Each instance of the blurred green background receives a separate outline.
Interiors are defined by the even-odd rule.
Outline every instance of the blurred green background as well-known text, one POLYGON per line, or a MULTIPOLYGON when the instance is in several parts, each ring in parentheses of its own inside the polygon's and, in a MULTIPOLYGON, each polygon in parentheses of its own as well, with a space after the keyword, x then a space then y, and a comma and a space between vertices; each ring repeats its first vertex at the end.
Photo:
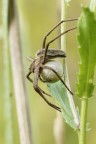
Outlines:
MULTIPOLYGON (((60 3, 60 0, 54 0, 50 1, 40 0, 41 1, 35 0, 17 0, 18 14, 19 12, 20 27, 22 42, 23 57, 24 63, 25 75, 27 74, 30 63, 25 57, 30 56, 34 57, 37 50, 41 48, 42 46, 42 41, 45 35, 60 19, 59 12, 58 8, 60 3)), ((30 111, 32 126, 32 130, 34 142, 34 144, 55 144, 55 142, 53 134, 53 128, 54 120, 56 116, 56 114, 55 110, 51 109, 33 89, 32 85, 26 78, 26 82, 28 97, 30 111)), ((2 3, 5 1, 1 0, 0 3, 0 144, 7 144, 5 140, 6 131, 7 127, 6 126, 8 122, 7 121, 6 116, 7 112, 5 110, 5 103, 4 94, 6 90, 4 86, 4 81, 7 81, 7 79, 4 79, 4 69, 5 71, 4 62, 4 40, 2 34, 2 30, 3 24, 2 20, 4 15, 2 15, 2 9, 3 11, 2 3)), ((72 91, 75 92, 76 77, 78 70, 78 56, 77 43, 76 39, 77 31, 73 31, 75 32, 70 32, 67 36, 67 57, 68 65, 69 77, 71 85, 72 91)), ((94 139, 96 134, 96 119, 95 108, 94 106, 96 102, 96 98, 93 97, 89 99, 89 101, 88 122, 90 122, 91 131, 87 132, 87 144, 96 144, 96 139, 94 139)), ((11 105, 12 116, 13 138, 14 144, 19 144, 18 124, 16 114, 16 112, 14 94, 14 90, 12 80, 11 64, 9 62, 10 76, 11 91, 10 92, 12 96, 11 95, 12 107, 11 105)), ((88 4, 88 1, 80 0, 72 0, 67 8, 67 14, 66 18, 70 19, 71 18, 78 18, 81 12, 81 4, 88 4)), ((70 144, 73 142, 74 144, 78 143, 78 138, 76 132, 73 131, 69 126, 65 124, 65 132, 66 130, 65 137, 65 142, 66 144, 70 144)), ((80 101, 79 99, 75 97, 76 105, 80 105, 80 101)), ((40 85, 43 89, 47 89, 45 85, 40 83, 40 85)), ((68 27, 72 27, 73 25, 77 25, 75 21, 74 24, 68 24, 68 27)), ((59 44, 55 43, 51 46, 58 48, 58 45, 59 44)), ((57 33, 54 33, 50 38, 51 38, 57 33)), ((9 136, 10 138, 10 133, 9 136)))

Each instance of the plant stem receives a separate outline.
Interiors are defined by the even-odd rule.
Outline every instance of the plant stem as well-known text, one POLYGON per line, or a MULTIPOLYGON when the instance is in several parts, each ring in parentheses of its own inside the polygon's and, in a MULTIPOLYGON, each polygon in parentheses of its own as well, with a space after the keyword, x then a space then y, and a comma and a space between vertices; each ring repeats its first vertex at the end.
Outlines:
POLYGON ((18 18, 18 13, 17 8, 15 2, 17 1, 10 1, 9 6, 9 37, 10 49, 10 53, 12 65, 13 78, 15 94, 16 106, 17 111, 17 115, 19 127, 20 140, 20 144, 31 144, 33 143, 32 139, 31 126, 29 112, 27 96, 25 81, 24 72, 23 62, 22 53, 21 43, 20 38, 20 34, 18 18))
POLYGON ((86 128, 87 114, 88 100, 87 96, 84 96, 81 100, 81 120, 80 127, 79 140, 79 144, 86 144, 86 128))
MULTIPOLYGON (((66 2, 64 0, 61 0, 61 21, 66 19, 66 11, 67 13, 66 2)), ((62 36, 61 37, 61 50, 67 51, 66 50, 66 34, 62 36)), ((61 33, 63 33, 66 29, 66 23, 63 23, 61 26, 61 33)))
MULTIPOLYGON (((72 112, 74 119, 75 122, 77 126, 78 129, 80 124, 79 118, 75 107, 75 106, 72 95, 67 91, 68 97, 68 98, 72 112)), ((63 0, 61 2, 61 21, 64 20, 66 20, 67 7, 67 3, 63 0)), ((64 78, 69 89, 71 89, 70 86, 69 77, 68 76, 68 72, 67 63, 65 59, 63 62, 64 72, 64 76, 65 74, 64 78)), ((66 34, 62 36, 61 37, 61 49, 65 51, 66 53, 66 34)), ((61 25, 61 33, 65 31, 66 29, 66 23, 65 23, 61 25)))
POLYGON ((4 102, 3 101, 4 105, 4 143, 7 144, 7 143, 12 144, 14 143, 14 135, 13 128, 12 124, 13 126, 12 117, 12 97, 10 96, 11 94, 10 76, 10 66, 9 51, 8 33, 8 22, 7 24, 8 20, 8 4, 9 4, 8 0, 3 0, 2 3, 2 17, 3 27, 3 31, 2 35, 4 44, 3 45, 3 58, 4 66, 3 77, 4 75, 3 79, 4 87, 3 93, 4 91, 4 100, 3 98, 4 102))
MULTIPOLYGON (((65 125, 62 117, 60 113, 57 111, 56 113, 56 117, 54 123, 54 131, 55 143, 58 144, 63 144, 65 141, 65 136, 64 138, 65 134, 65 125)), ((64 0, 59 1, 59 0, 57 2, 58 7, 59 5, 58 12, 60 14, 59 17, 61 16, 61 21, 65 19, 66 19, 66 5, 64 1, 64 0)), ((66 35, 62 35, 61 38, 59 45, 60 44, 61 45, 61 49, 65 51, 66 47, 66 35)), ((60 31, 61 33, 65 31, 66 29, 66 23, 63 23, 61 26, 60 31)), ((63 60, 63 65, 64 67, 64 63, 65 63, 63 60)))

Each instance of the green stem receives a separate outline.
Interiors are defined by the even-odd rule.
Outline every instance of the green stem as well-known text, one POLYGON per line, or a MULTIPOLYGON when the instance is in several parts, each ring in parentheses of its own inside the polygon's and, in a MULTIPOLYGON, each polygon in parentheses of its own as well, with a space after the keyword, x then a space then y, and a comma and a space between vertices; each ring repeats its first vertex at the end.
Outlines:
MULTIPOLYGON (((66 14, 67 10, 66 3, 64 0, 61 0, 61 21, 66 19, 66 14)), ((64 50, 66 53, 66 34, 62 36, 61 37, 61 50, 64 50)), ((63 33, 66 29, 66 23, 63 23, 61 26, 61 33, 63 33)))
POLYGON ((11 87, 10 82, 11 84, 10 77, 10 66, 9 51, 8 33, 8 10, 9 2, 8 0, 4 0, 3 2, 2 0, 2 14, 3 30, 3 43, 4 41, 3 48, 3 55, 4 69, 3 73, 4 77, 3 76, 4 82, 4 91, 3 89, 4 93, 4 143, 7 144, 7 143, 12 144, 14 143, 13 127, 12 124, 13 126, 12 117, 12 104, 11 91, 11 87))
MULTIPOLYGON (((72 95, 67 91, 69 103, 71 108, 74 119, 75 124, 76 123, 78 129, 79 127, 79 123, 80 125, 79 119, 76 108, 75 107, 75 106, 72 95)), ((63 62, 64 76, 65 81, 69 89, 71 89, 70 86, 70 84, 68 74, 67 62, 65 59, 63 62)), ((61 0, 61 21, 64 20, 66 20, 67 7, 67 3, 63 0, 61 0)), ((64 50, 66 53, 66 34, 62 36, 61 37, 61 50, 64 50)), ((66 29, 66 23, 65 23, 61 25, 61 33, 65 31, 66 29)))
POLYGON ((81 123, 80 127, 79 140, 79 144, 86 144, 86 127, 87 115, 87 111, 88 107, 87 109, 88 105, 88 100, 87 96, 84 96, 81 100, 81 121, 80 125, 81 123))

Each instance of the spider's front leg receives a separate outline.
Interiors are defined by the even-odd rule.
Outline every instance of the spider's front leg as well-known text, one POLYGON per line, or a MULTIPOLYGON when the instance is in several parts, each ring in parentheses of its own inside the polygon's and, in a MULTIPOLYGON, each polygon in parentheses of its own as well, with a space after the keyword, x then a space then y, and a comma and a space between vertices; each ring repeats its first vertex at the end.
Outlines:
POLYGON ((33 83, 33 80, 28 76, 30 76, 32 72, 30 70, 27 75, 26 76, 26 77, 29 81, 33 83))
MULTIPOLYGON (((29 81, 33 83, 33 81, 30 77, 30 76, 32 72, 30 70, 27 75, 26 76, 26 77, 29 81)), ((40 91, 42 91, 42 93, 46 95, 51 97, 51 95, 45 92, 39 87, 40 91)))
POLYGON ((45 100, 48 105, 57 110, 61 112, 61 109, 57 106, 51 103, 47 100, 43 94, 41 89, 40 89, 38 85, 39 75, 39 69, 35 69, 34 75, 33 86, 36 92, 45 100))

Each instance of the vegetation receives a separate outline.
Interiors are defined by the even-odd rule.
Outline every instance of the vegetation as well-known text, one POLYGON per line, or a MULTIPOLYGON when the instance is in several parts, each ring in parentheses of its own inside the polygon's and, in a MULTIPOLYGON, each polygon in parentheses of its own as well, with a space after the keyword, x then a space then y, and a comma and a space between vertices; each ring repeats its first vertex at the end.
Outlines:
POLYGON ((96 125, 95 121, 96 117, 94 113, 95 97, 95 83, 96 49, 96 4, 95 0, 91 0, 90 3, 84 3, 81 9, 81 1, 77 3, 77 1, 62 0, 61 2, 54 0, 50 2, 42 0, 38 2, 39 1, 33 0, 19 0, 15 1, 9 0, 0 0, 0 45, 1 49, 0 58, 0 70, 1 68, 0 83, 0 143, 5 144, 49 144, 61 144, 65 143, 69 144, 73 143, 84 144, 96 143, 95 137, 96 129, 95 130, 96 125), (45 35, 56 23, 58 17, 58 22, 59 20, 77 18, 78 16, 78 21, 70 22, 62 24, 61 29, 59 27, 53 34, 49 36, 48 40, 52 38, 57 35, 61 30, 61 33, 67 29, 72 28, 77 25, 77 30, 73 31, 68 34, 61 37, 61 45, 60 41, 54 42, 51 47, 58 47, 58 42, 60 48, 65 51, 67 56, 66 60, 62 62, 64 70, 64 80, 70 89, 72 89, 73 95, 65 88, 63 84, 59 81, 55 83, 39 83, 41 88, 45 91, 49 91, 53 97, 48 100, 55 104, 54 98, 61 109, 61 114, 48 106, 41 98, 33 89, 33 85, 27 81, 26 76, 30 63, 26 59, 27 55, 34 57, 36 51, 42 47, 42 41, 45 35), (91 124, 88 127, 88 121, 91 124), (76 132, 79 136, 77 138, 76 132))

